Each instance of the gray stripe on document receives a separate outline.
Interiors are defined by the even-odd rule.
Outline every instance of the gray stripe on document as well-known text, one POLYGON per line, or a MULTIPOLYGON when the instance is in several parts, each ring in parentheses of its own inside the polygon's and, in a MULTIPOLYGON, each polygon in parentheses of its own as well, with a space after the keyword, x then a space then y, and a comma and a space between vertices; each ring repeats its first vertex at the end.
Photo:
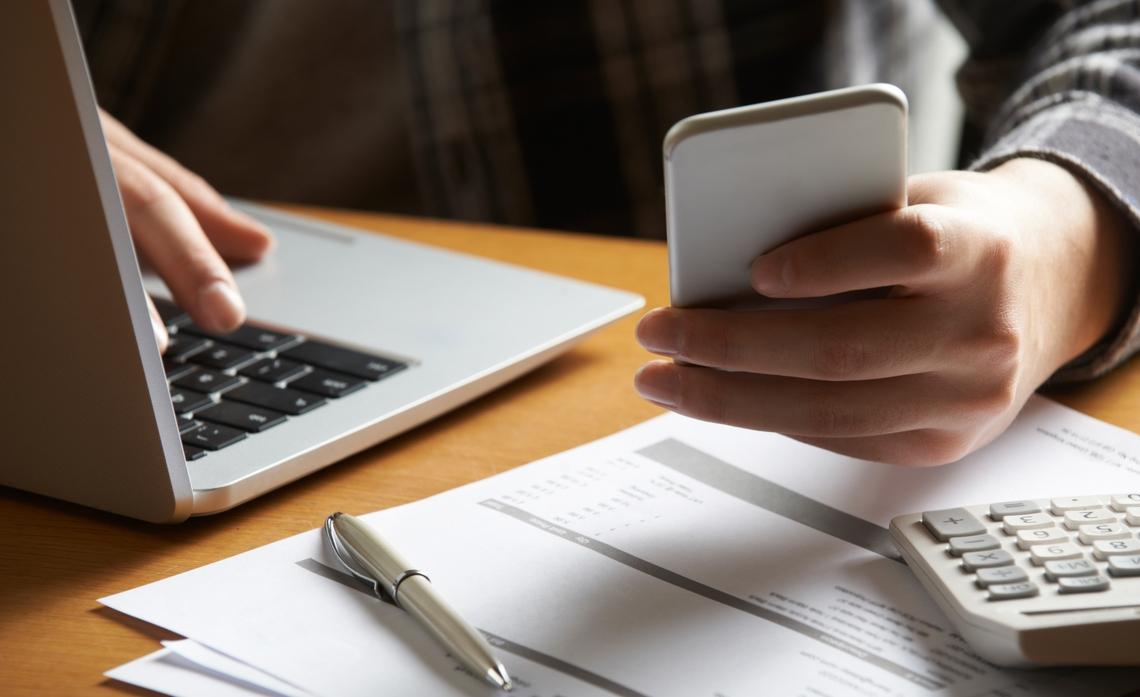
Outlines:
MULTIPOLYGON (((491 645, 552 670, 557 671, 620 697, 648 697, 648 696, 614 681, 563 660, 479 629, 491 645)), ((312 558, 308 558, 295 562, 299 567, 352 589, 374 597, 371 587, 346 573, 328 566, 312 558)))
POLYGON ((852 643, 751 601, 733 595, 677 573, 590 537, 586 536, 534 515, 524 510, 497 500, 481 500, 480 505, 504 514, 552 535, 579 545, 652 577, 710 600, 747 613, 828 645, 928 690, 936 690, 946 687, 943 683, 864 650, 852 643))
POLYGON ((534 662, 610 692, 621 697, 649 697, 644 694, 548 654, 523 646, 502 638, 480 629, 491 645, 499 648, 534 662))
POLYGON ((739 499, 829 535, 899 562, 904 561, 891 541, 887 529, 827 505, 748 472, 675 439, 667 439, 636 451, 640 455, 739 499))

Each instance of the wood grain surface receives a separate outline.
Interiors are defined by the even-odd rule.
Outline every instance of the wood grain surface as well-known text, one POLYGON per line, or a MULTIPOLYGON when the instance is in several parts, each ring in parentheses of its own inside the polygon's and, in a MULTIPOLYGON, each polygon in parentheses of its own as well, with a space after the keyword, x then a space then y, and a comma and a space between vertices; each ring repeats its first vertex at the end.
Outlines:
MULTIPOLYGON (((503 471, 623 429, 661 412, 638 397, 632 388, 632 374, 649 356, 637 346, 632 334, 639 313, 598 332, 564 356, 497 391, 428 424, 228 512, 168 527, 147 524, 0 487, 0 695, 59 695, 92 693, 151 694, 102 678, 103 671, 154 650, 163 632, 100 608, 95 599, 189 570, 315 527, 333 510, 362 513, 416 500, 503 471)), ((667 303, 666 251, 661 243, 289 207, 332 221, 642 293, 649 308, 667 303)), ((1140 430, 1140 365, 1135 361, 1096 383, 1050 392, 1050 396, 1097 417, 1132 430, 1140 430)))

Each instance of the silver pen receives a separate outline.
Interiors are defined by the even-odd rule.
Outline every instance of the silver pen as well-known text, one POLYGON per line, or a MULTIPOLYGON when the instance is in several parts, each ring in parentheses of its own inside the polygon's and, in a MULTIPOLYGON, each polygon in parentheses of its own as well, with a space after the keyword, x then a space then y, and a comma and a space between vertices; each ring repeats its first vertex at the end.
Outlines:
POLYGON ((387 598, 411 615, 449 652, 477 675, 483 677, 494 686, 508 691, 512 689, 511 680, 504 666, 494 655, 491 647, 483 636, 469 624, 436 593, 426 575, 407 564, 395 550, 359 519, 338 511, 325 520, 325 533, 334 553, 349 572, 357 579, 371 586, 374 594, 381 599, 387 598))

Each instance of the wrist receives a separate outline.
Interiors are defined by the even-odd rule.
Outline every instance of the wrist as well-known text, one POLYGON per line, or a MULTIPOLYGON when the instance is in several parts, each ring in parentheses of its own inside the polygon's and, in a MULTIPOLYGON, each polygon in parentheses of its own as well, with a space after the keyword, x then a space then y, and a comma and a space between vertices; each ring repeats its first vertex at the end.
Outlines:
POLYGON ((1134 302, 1135 238, 1130 224, 1103 194, 1066 167, 1036 158, 1021 158, 1008 161, 990 172, 1028 195, 1014 200, 1015 205, 1032 208, 1013 211, 1025 247, 1035 251, 1025 291, 1037 298, 1039 309, 1035 315, 1038 345, 1047 348, 1041 380, 1112 335, 1134 302))

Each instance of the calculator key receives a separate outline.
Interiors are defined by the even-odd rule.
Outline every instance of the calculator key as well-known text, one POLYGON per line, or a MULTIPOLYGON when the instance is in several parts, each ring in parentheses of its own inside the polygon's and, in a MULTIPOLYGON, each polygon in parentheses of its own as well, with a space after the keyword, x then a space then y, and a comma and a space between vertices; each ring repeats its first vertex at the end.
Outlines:
POLYGON ((987 568, 982 568, 977 570, 976 575, 976 584, 982 588, 997 584, 1020 583, 1028 581, 1028 574, 1024 569, 1018 566, 1003 566, 1005 567, 987 568))
POLYGON ((1112 540, 1127 539, 1133 537, 1134 533, 1119 523, 1101 523, 1093 525, 1082 525, 1079 530, 1079 538, 1082 543, 1091 544, 1095 541, 1100 540, 1112 540))
POLYGON ((1033 563, 1040 566, 1048 561, 1061 560, 1070 560, 1081 559, 1084 555, 1081 549, 1074 544, 1070 543, 1062 543, 1058 544, 1036 545, 1030 547, 1030 553, 1033 563))
POLYGON ((1003 530, 1007 533, 1012 535, 1022 530, 1053 527, 1055 523, 1054 519, 1046 513, 1033 513, 1031 514, 1022 514, 1007 516, 1003 519, 1003 530))
POLYGON ((987 534, 988 535, 966 536, 953 537, 949 539, 949 551, 954 556, 960 556, 966 552, 983 551, 1000 548, 1000 543, 996 538, 987 534))
POLYGON ((204 424, 195 430, 182 434, 181 438, 184 445, 199 447, 209 450, 218 450, 238 442, 246 438, 246 433, 226 426, 214 424, 204 424))
POLYGON ((1039 588, 1034 582, 1024 581, 1026 582, 993 585, 988 587, 990 600, 1003 600, 1033 597, 1039 593, 1039 588))
POLYGON ((191 356, 186 360, 197 364, 220 370, 230 369, 250 362, 256 358, 256 353, 244 348, 226 344, 216 343, 208 348, 191 356))
POLYGON ((283 352, 283 356, 305 363, 310 364, 373 381, 381 379, 407 366, 403 363, 316 341, 309 340, 283 352))
POLYGON ((1104 505, 1097 496, 1077 496, 1075 497, 1054 498, 1051 502, 1051 507, 1054 514, 1058 515, 1062 515, 1068 511, 1099 508, 1104 505))
POLYGON ((207 395, 177 387, 170 387, 171 400, 176 414, 185 414, 210 405, 212 401, 207 395))
POLYGON ((1069 511, 1064 514, 1064 523, 1065 527, 1071 530, 1077 530, 1080 526, 1094 523, 1109 522, 1114 522, 1118 519, 1112 512, 1105 508, 1100 508, 1075 511, 1069 511))
POLYGON ((1128 576, 1140 576, 1140 555, 1133 555, 1131 556, 1113 556, 1108 558, 1108 570, 1111 575, 1119 577, 1128 576))
POLYGON ((1018 514, 1028 514, 1040 512, 1040 507, 1035 501, 1027 500, 1020 500, 991 504, 989 514, 992 519, 1000 521, 1006 516, 1018 514))
POLYGON ((1119 512, 1123 512, 1132 507, 1140 507, 1140 493, 1127 493, 1123 494, 1115 494, 1111 496, 1111 505, 1112 509, 1119 512))
POLYGON ((1090 576, 1070 577, 1063 577, 1058 579, 1059 593, 1074 593, 1107 591, 1110 586, 1108 578, 1099 574, 1090 576))
POLYGON ((964 508, 948 509, 924 512, 921 517, 924 524, 937 540, 945 543, 950 537, 982 535, 986 532, 985 526, 971 513, 964 508))
POLYGON ((1094 556, 1099 559, 1106 559, 1113 556, 1120 555, 1135 555, 1140 554, 1140 539, 1126 539, 1122 540, 1105 540, 1093 542, 1094 556))
POLYGON ((1051 581, 1055 581, 1063 577, 1088 576, 1098 574, 1098 567, 1092 562, 1087 559, 1073 559, 1071 560, 1046 561, 1044 565, 1045 573, 1046 577, 1051 581))
POLYGON ((230 391, 225 394, 225 400, 234 400, 257 406, 263 407, 291 415, 303 414, 327 403, 324 398, 311 394, 286 388, 279 388, 269 384, 251 381, 230 391))
POLYGON ((367 382, 362 379, 321 369, 314 369, 313 371, 289 383, 290 387, 319 394, 324 396, 336 398, 352 393, 366 386, 367 382))
POLYGON ((1023 550, 1027 550, 1034 545, 1051 544, 1066 542, 1070 542, 1070 537, 1066 532, 1059 528, 1054 527, 1029 530, 1022 530, 1017 533, 1018 546, 1023 550))
POLYGON ((1125 510, 1125 521, 1128 525, 1135 526, 1140 526, 1140 506, 1135 507, 1130 507, 1125 510))
POLYGON ((968 571, 974 571, 981 569, 1008 566, 1014 564, 1014 560, 1011 554, 1004 550, 992 550, 980 552, 969 552, 962 555, 962 566, 968 571))
POLYGON ((241 369, 238 374, 254 379, 272 383, 292 379, 304 373, 307 369, 301 364, 284 358, 266 358, 241 369))
POLYGON ((214 371, 203 369, 199 369, 172 382, 176 386, 204 393, 214 393, 239 384, 238 378, 214 371))
POLYGON ((223 424, 249 432, 260 432, 282 423, 287 419, 281 413, 232 401, 225 400, 206 409, 201 410, 194 415, 198 418, 223 424))

